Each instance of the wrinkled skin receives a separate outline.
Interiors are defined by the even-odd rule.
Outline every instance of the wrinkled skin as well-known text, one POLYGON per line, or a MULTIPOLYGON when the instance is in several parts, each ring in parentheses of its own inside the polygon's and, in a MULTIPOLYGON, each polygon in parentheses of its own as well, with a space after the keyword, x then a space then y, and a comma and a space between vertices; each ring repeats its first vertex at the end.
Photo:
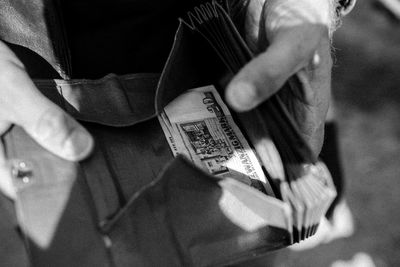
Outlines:
MULTIPOLYGON (((303 85, 303 98, 291 98, 289 109, 299 123, 301 131, 316 153, 320 152, 323 136, 323 126, 328 106, 330 95, 331 64, 329 31, 332 21, 332 7, 327 0, 268 0, 265 6, 263 0, 250 0, 246 22, 246 40, 252 49, 259 52, 258 56, 251 61, 236 75, 227 88, 226 97, 231 107, 238 111, 245 111, 255 107, 281 88, 287 79, 296 73, 303 85), (271 45, 266 49, 268 41, 271 45)), ((0 136, 13 124, 21 126, 42 146, 57 155, 67 160, 76 161, 83 159, 89 155, 93 147, 93 139, 83 127, 62 110, 43 96, 37 89, 26 72, 23 65, 9 48, 0 41, 0 136)), ((10 171, 0 142, 0 190, 12 199, 16 196, 11 184, 10 171)))
POLYGON ((280 89, 289 77, 296 74, 302 85, 302 92, 279 92, 282 98, 286 102, 290 112, 298 123, 301 133, 317 155, 322 147, 324 123, 329 104, 331 87, 331 70, 332 62, 330 52, 330 30, 333 26, 333 7, 329 1, 299 0, 269 0, 264 4, 264 0, 251 0, 248 9, 245 27, 247 43, 258 55, 241 70, 233 79, 227 89, 226 96, 229 104, 238 111, 244 111, 254 108, 280 89))

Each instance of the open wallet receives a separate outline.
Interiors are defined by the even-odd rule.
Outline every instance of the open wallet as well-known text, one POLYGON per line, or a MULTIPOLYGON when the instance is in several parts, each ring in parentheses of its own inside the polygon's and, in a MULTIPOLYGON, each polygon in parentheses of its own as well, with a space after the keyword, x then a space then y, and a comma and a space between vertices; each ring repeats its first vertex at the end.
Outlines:
MULTIPOLYGON (((256 109, 247 113, 231 114, 214 86, 191 89, 165 107, 160 120, 175 155, 184 154, 198 166, 217 176, 232 178, 260 191, 263 195, 258 192, 253 193, 259 196, 259 204, 249 198, 247 204, 257 214, 267 214, 265 218, 268 225, 284 229, 290 234, 289 244, 299 242, 314 234, 320 221, 336 196, 336 191, 330 174, 324 163, 319 161, 302 137, 296 124, 279 95, 275 94, 256 109), (236 120, 241 127, 234 124, 236 120)), ((182 20, 185 25, 205 40, 231 74, 237 73, 253 56, 231 19, 229 6, 213 1, 196 7, 182 20)), ((295 75, 285 86, 297 91, 301 91, 301 85, 295 75)))
MULTIPOLYGON (((15 266, 229 266, 246 261, 300 241, 315 233, 318 224, 336 194, 330 175, 324 164, 317 159, 301 136, 295 122, 278 95, 273 96, 254 110, 237 114, 224 104, 223 96, 227 81, 253 57, 231 19, 228 5, 211 2, 197 7, 180 20, 172 48, 161 73, 141 73, 118 76, 111 74, 97 80, 35 80, 36 87, 47 97, 80 122, 94 137, 95 147, 91 157, 79 162, 71 162, 60 158, 41 147, 20 127, 14 126, 1 137, 16 192, 16 198, 12 205, 0 194, 0 211, 3 219, 0 223, 0 262, 15 266)), ((297 85, 295 78, 285 86, 297 85)))

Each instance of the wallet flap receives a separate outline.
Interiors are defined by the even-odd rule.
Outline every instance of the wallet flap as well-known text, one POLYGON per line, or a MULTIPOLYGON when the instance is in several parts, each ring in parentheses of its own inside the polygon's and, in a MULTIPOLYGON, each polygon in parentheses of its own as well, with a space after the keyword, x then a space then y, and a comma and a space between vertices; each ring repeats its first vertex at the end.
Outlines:
POLYGON ((140 73, 118 76, 114 74, 110 74, 98 80, 77 79, 71 80, 34 80, 35 84, 44 95, 64 109, 75 118, 82 121, 98 123, 104 125, 117 127, 130 126, 149 119, 155 116, 154 103, 157 82, 159 78, 159 74, 149 73, 140 73))
POLYGON ((180 20, 178 29, 175 36, 175 41, 161 75, 157 88, 155 103, 155 109, 157 114, 169 103, 178 96, 187 90, 207 85, 218 83, 226 70, 221 61, 216 57, 214 52, 201 37, 196 34, 181 20, 180 20))
MULTIPOLYGON (((183 266, 226 266, 226 264, 246 260, 257 254, 287 246, 290 242, 290 233, 287 225, 280 224, 277 214, 267 208, 279 200, 263 195, 256 190, 229 179, 222 179, 214 177, 196 168, 182 156, 178 156, 166 167, 157 180, 141 191, 134 195, 125 207, 102 230, 111 236, 120 235, 118 230, 128 227, 133 235, 127 236, 135 245, 125 249, 133 250, 129 254, 139 253, 154 255, 146 258, 156 261, 155 256, 158 252, 145 251, 145 249, 163 244, 168 247, 174 247, 177 251, 183 266), (163 240, 148 238, 144 237, 153 236, 155 232, 164 236, 163 240), (259 203, 255 205, 250 205, 249 201, 253 201, 256 197, 259 203)), ((158 266, 160 262, 153 262, 153 266, 158 266)))

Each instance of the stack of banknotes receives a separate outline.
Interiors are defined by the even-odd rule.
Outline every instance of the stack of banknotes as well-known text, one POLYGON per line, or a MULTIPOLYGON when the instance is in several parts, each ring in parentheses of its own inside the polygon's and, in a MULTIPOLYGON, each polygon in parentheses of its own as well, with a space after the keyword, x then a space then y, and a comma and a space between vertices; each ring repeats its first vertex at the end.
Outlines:
MULTIPOLYGON (((272 214, 281 221, 274 224, 293 234, 293 242, 298 242, 313 234, 320 220, 337 194, 330 175, 322 161, 315 164, 305 164, 300 172, 301 176, 291 180, 282 177, 277 181, 272 181, 255 150, 249 143, 233 118, 228 108, 213 85, 203 87, 189 90, 167 105, 159 116, 159 120, 167 140, 174 155, 182 154, 195 165, 212 175, 223 178, 227 177, 232 178, 255 189, 253 194, 257 195, 261 191, 266 197, 256 198, 251 201, 259 201, 253 205, 264 204, 266 213, 272 214)), ((277 150, 270 150, 272 154, 277 150)), ((273 164, 283 164, 278 162, 273 164)))

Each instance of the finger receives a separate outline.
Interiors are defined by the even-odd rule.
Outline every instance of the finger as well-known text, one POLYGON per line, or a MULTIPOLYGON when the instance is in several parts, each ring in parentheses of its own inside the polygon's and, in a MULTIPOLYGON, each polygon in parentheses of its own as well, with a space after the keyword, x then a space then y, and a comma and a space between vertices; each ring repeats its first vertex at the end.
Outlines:
POLYGON ((228 86, 226 93, 226 98, 231 107, 238 111, 244 111, 249 110, 255 107, 280 89, 287 79, 301 69, 310 64, 323 35, 328 35, 328 29, 321 25, 316 25, 310 24, 287 29, 283 29, 275 35, 272 43, 269 48, 251 61, 236 75, 228 86))
POLYGON ((8 122, 2 121, 0 121, 0 136, 6 132, 9 128, 12 125, 8 122))
POLYGON ((42 146, 53 153, 65 159, 73 161, 78 161, 84 159, 89 155, 93 148, 94 143, 92 138, 86 130, 71 117, 58 107, 49 103, 46 109, 41 109, 38 113, 39 115, 33 120, 25 123, 23 126, 28 133, 42 146))
POLYGON ((60 108, 49 100, 39 92, 33 83, 26 74, 19 74, 20 81, 14 81, 13 85, 17 87, 11 98, 17 99, 13 107, 14 112, 11 116, 12 122, 23 127, 32 138, 42 146, 51 152, 62 158, 73 161, 78 161, 83 159, 89 155, 93 148, 94 144, 93 138, 90 135, 82 126, 60 108))
MULTIPOLYGON (((7 163, 4 150, 3 144, 0 140, 0 192, 11 199, 15 199, 16 197, 16 192, 14 187, 12 183, 11 174, 10 168, 7 165, 7 163)), ((2 123, 0 123, 0 128, 5 125, 2 123)))

